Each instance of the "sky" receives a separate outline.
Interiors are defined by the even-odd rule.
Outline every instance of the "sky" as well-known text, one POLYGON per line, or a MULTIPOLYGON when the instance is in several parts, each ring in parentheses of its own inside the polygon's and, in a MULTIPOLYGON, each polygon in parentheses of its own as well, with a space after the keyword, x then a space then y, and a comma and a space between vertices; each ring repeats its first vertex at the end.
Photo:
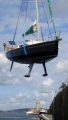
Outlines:
MULTIPOLYGON (((8 110, 24 108, 35 108, 36 106, 36 100, 39 100, 42 108, 49 108, 50 105, 56 92, 63 82, 65 82, 68 78, 68 14, 68 0, 50 0, 52 8, 55 25, 56 27, 56 31, 59 32, 60 30, 60 38, 62 38, 62 41, 59 42, 59 47, 58 56, 54 59, 46 64, 48 75, 49 76, 45 77, 42 76, 44 72, 43 67, 41 64, 35 64, 33 67, 30 78, 25 78, 24 75, 28 73, 29 67, 28 69, 28 65, 24 64, 14 63, 12 71, 10 73, 10 69, 11 61, 8 60, 5 55, 3 45, 4 41, 6 44, 9 40, 13 40, 13 38, 15 30, 17 23, 20 7, 22 1, 20 0, 4 0, 6 1, 0 0, 0 110, 8 110)), ((19 22, 17 31, 15 39, 16 43, 22 43, 23 41, 22 35, 24 30, 25 13, 26 7, 26 3, 24 4, 23 2, 22 13, 21 11, 19 22)), ((32 4, 28 7, 27 22, 27 28, 32 25, 33 22, 36 15, 35 14, 35 8, 34 3, 30 3, 32 4), (33 8, 31 12, 29 8, 33 8)), ((42 17, 40 17, 41 22, 38 25, 43 27, 43 34, 46 39, 45 32, 47 29, 46 19, 43 16, 43 14, 40 3, 39 5, 39 9, 40 13, 38 14, 42 14, 42 17)), ((44 4, 46 9, 47 17, 49 21, 51 29, 52 31, 52 26, 50 16, 49 14, 47 0, 46 0, 44 4)), ((29 36, 28 36, 25 38, 29 38, 29 36)))

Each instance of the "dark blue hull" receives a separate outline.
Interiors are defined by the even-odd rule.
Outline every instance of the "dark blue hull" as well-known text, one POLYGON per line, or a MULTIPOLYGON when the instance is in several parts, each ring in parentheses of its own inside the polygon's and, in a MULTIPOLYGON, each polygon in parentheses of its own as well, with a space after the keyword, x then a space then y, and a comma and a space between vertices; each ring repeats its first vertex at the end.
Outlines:
POLYGON ((56 57, 57 57, 58 53, 58 42, 60 41, 56 40, 53 40, 55 41, 51 41, 39 43, 31 45, 25 46, 26 54, 25 53, 24 48, 23 47, 15 49, 16 50, 13 50, 6 52, 6 57, 10 60, 14 62, 17 62, 23 64, 27 64, 31 62, 38 63, 40 63, 44 61, 47 62, 51 60, 56 57))

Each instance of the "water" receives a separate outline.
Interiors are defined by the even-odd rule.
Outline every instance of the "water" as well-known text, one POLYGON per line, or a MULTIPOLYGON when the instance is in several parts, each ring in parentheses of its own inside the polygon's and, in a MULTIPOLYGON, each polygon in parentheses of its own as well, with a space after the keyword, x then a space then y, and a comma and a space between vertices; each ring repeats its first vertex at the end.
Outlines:
POLYGON ((26 112, 3 112, 5 113, 0 113, 0 120, 30 120, 30 118, 38 118, 38 116, 36 115, 26 115, 26 112))

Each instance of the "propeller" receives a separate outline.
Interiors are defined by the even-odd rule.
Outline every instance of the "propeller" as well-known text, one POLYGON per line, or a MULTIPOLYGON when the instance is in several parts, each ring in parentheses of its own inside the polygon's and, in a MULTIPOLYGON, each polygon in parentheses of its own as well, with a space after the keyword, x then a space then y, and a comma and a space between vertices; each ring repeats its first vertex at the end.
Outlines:
POLYGON ((11 64, 10 70, 11 72, 13 65, 13 60, 11 64))

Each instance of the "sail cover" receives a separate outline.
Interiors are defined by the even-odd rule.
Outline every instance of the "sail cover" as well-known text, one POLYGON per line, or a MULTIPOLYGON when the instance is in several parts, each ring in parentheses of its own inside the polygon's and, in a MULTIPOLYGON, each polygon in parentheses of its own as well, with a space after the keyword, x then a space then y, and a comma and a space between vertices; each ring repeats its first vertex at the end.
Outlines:
POLYGON ((37 31, 37 24, 36 19, 35 21, 31 27, 25 32, 26 33, 21 36, 25 37, 23 36, 31 34, 37 31))

